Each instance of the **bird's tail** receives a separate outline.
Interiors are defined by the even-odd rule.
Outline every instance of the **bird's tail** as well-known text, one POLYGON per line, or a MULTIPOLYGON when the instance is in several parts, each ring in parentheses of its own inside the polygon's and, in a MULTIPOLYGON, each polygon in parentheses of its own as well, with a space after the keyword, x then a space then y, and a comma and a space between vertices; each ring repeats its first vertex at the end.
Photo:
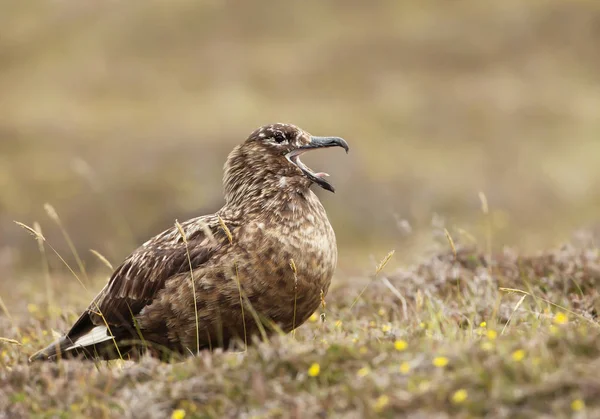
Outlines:
MULTIPOLYGON (((66 337, 62 337, 45 348, 39 351, 34 354, 29 358, 29 362, 42 361, 55 361, 61 358, 65 357, 69 357, 69 350, 67 349, 73 345, 72 341, 66 337)), ((72 353, 70 357, 74 356, 72 353)))
POLYGON ((115 345, 113 336, 107 333, 107 326, 96 326, 85 334, 73 340, 68 335, 63 337, 42 350, 31 356, 29 362, 40 361, 56 361, 60 359, 77 357, 82 355, 85 357, 97 357, 110 359, 115 357, 115 345))

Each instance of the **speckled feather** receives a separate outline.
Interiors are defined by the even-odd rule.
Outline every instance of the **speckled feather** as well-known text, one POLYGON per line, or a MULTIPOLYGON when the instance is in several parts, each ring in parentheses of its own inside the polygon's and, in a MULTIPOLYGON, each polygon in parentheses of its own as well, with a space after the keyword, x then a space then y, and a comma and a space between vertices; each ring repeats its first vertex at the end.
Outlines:
POLYGON ((259 333, 256 315, 267 333, 273 333, 273 323, 286 333, 300 325, 319 307, 321 295, 326 295, 337 263, 337 251, 335 235, 322 205, 317 197, 309 188, 313 182, 285 155, 311 142, 311 135, 290 124, 273 124, 258 129, 229 155, 224 170, 225 205, 215 214, 195 218, 181 224, 181 229, 175 226, 149 240, 129 256, 115 271, 106 285, 63 338, 33 356, 31 360, 49 360, 81 354, 91 357, 113 358, 128 352, 135 354, 142 348, 151 348, 153 353, 195 353, 197 349, 227 347, 236 341, 242 342, 259 333), (102 331, 107 328, 105 340, 94 345, 80 345, 92 331, 102 331), (241 306, 238 282, 244 296, 244 311, 241 306), (196 314, 193 288, 196 293, 196 314))

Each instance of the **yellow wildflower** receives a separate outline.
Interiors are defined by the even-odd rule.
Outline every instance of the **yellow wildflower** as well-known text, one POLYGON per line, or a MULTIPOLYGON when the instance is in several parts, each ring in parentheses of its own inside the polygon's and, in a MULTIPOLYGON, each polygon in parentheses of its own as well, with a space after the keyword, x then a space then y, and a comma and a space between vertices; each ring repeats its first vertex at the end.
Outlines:
POLYGON ((554 317, 553 322, 558 325, 563 325, 567 323, 568 323, 568 317, 565 313, 561 312, 558 312, 554 317))
POLYGON ((407 349, 408 345, 406 341, 401 339, 394 341, 394 346, 397 351, 403 351, 407 349))
POLYGON ((402 374, 407 375, 410 371, 411 367, 409 363, 407 362, 402 362, 400 365, 399 369, 402 374))
POLYGON ((335 327, 340 328, 342 327, 342 322, 341 320, 337 320, 335 324, 335 327))
POLYGON ((36 304, 30 303, 28 304, 27 305, 27 309, 31 314, 35 313, 39 311, 39 307, 36 304))
POLYGON ((309 367, 308 371, 308 375, 311 377, 315 377, 319 375, 320 373, 320 366, 318 363, 314 363, 309 367))
POLYGON ((383 395, 379 397, 378 397, 375 402, 373 407, 375 411, 379 413, 381 412, 388 406, 389 402, 389 398, 387 395, 383 395))
POLYGON ((522 361, 525 357, 526 356, 526 352, 524 350, 520 349, 514 351, 511 356, 514 361, 518 362, 522 361))
POLYGON ((480 327, 483 328, 487 327, 487 323, 484 321, 480 323, 480 327))
POLYGON ((434 366, 441 368, 446 366, 447 365, 449 361, 448 358, 441 356, 437 357, 435 357, 432 362, 434 366))
POLYGON ((370 372, 370 371, 369 367, 363 367, 357 371, 357 376, 362 377, 363 377, 367 376, 370 372))
POLYGON ((361 346, 359 349, 359 353, 361 354, 365 354, 369 351, 368 350, 365 346, 361 346))
POLYGON ((576 412, 583 410, 585 408, 585 404, 583 400, 581 399, 576 399, 571 402, 571 409, 576 412))
POLYGON ((181 419, 185 418, 186 414, 186 411, 183 409, 177 409, 172 412, 171 419, 181 419))
POLYGON ((391 330, 391 326, 390 324, 386 324, 382 326, 382 331, 385 333, 389 332, 391 330))
POLYGON ((463 389, 459 389, 453 394, 451 399, 453 404, 460 404, 464 402, 468 397, 468 393, 467 390, 463 389))
POLYGON ((384 308, 380 308, 378 311, 378 315, 380 316, 384 316, 386 313, 386 312, 384 308))
POLYGON ((309 321, 314 323, 318 321, 319 319, 319 317, 317 313, 316 312, 314 313, 310 316, 309 321))
POLYGON ((497 337, 497 332, 495 330, 491 329, 492 330, 487 330, 486 335, 489 340, 495 340, 497 337))

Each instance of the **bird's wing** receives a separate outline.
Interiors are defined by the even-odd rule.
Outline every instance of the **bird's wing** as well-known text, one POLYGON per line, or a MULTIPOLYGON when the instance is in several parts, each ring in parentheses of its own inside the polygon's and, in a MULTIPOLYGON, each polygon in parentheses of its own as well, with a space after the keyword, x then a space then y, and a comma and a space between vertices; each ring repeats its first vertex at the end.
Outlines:
MULTIPOLYGON (((31 361, 56 359, 62 356, 76 355, 88 352, 87 348, 95 348, 97 344, 108 343, 114 339, 118 340, 123 333, 131 335, 135 330, 134 318, 146 305, 151 304, 159 291, 163 289, 168 281, 179 274, 201 267, 220 249, 229 243, 229 232, 222 227, 220 219, 216 214, 193 219, 165 231, 147 242, 130 255, 120 267, 115 270, 108 283, 82 314, 65 336, 32 356, 31 361)), ((228 229, 236 226, 232 223, 224 222, 228 229)))
POLYGON ((214 215, 193 219, 182 224, 180 228, 174 227, 151 239, 134 252, 113 274, 105 288, 99 293, 68 334, 69 338, 73 341, 90 331, 90 326, 133 326, 133 319, 145 306, 150 304, 169 279, 180 273, 188 272, 201 266, 208 261, 215 252, 227 243, 227 233, 221 228, 218 216, 214 215))

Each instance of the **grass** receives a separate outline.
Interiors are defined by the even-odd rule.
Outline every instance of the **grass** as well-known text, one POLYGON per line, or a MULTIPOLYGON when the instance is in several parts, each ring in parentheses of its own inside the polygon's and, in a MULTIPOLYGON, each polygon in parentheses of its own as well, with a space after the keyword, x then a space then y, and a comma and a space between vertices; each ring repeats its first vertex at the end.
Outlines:
MULTIPOLYGON (((372 274, 352 280, 337 277, 324 306, 293 334, 275 337, 266 342, 257 340, 244 352, 205 351, 180 363, 163 363, 147 357, 136 363, 119 361, 99 364, 65 361, 55 364, 27 364, 26 356, 51 341, 55 329, 66 329, 82 305, 72 303, 76 286, 58 294, 60 308, 30 302, 27 313, 0 318, 0 409, 12 417, 183 417, 313 417, 321 415, 346 415, 352 417, 394 417, 407 413, 439 417, 469 417, 487 415, 506 417, 532 417, 538 415, 593 417, 600 414, 600 325, 596 322, 600 273, 600 254, 591 239, 584 244, 572 245, 526 257, 508 249, 490 259, 488 253, 456 243, 453 249, 441 250, 419 265, 388 271, 385 265, 392 255, 387 255, 372 274), (49 315, 56 310, 57 321, 49 315)), ((7 309, 23 304, 13 300, 7 309)))
POLYGON ((200 353, 200 338, 197 303, 197 295, 195 287, 196 282, 194 276, 194 270, 192 265, 187 237, 180 223, 176 220, 175 224, 183 241, 185 245, 187 260, 189 268, 191 286, 193 295, 194 313, 195 322, 196 330, 196 354, 200 353))

